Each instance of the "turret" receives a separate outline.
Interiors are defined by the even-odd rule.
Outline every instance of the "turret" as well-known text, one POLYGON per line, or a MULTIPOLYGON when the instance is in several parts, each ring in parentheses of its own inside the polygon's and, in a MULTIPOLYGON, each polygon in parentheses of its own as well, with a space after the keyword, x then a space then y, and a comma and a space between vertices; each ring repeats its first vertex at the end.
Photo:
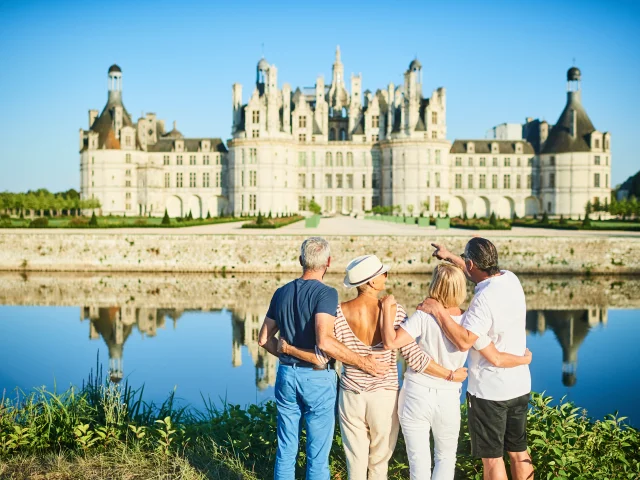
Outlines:
POLYGON ((122 103, 122 70, 118 65, 114 64, 108 69, 108 103, 122 103))

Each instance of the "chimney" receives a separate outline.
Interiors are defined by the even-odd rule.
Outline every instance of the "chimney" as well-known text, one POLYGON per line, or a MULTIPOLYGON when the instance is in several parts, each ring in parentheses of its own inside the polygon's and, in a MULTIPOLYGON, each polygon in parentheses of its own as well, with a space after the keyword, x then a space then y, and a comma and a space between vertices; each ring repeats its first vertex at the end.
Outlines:
POLYGON ((91 109, 90 111, 89 109, 89 128, 91 128, 97 117, 99 112, 98 111, 98 110, 91 109))

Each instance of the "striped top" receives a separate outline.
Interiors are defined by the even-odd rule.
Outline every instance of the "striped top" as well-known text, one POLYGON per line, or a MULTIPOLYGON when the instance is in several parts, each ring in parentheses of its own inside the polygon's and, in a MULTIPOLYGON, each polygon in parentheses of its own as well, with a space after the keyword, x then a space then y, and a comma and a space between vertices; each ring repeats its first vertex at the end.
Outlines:
MULTIPOLYGON (((372 353, 382 352, 381 359, 392 364, 385 376, 380 378, 370 375, 357 368, 350 365, 343 365, 343 371, 340 377, 340 387, 357 393, 381 390, 398 390, 399 386, 396 356, 396 350, 385 350, 382 342, 372 346, 367 345, 358 338, 349 325, 339 304, 337 309, 334 330, 336 339, 354 352, 362 356, 366 356, 372 353)), ((416 343, 412 342, 399 350, 408 364, 415 372, 422 372, 427 366, 431 359, 416 343)), ((407 317, 404 308, 398 304, 394 325, 396 329, 407 317)), ((329 357, 316 346, 316 358, 325 363, 329 362, 329 357)))

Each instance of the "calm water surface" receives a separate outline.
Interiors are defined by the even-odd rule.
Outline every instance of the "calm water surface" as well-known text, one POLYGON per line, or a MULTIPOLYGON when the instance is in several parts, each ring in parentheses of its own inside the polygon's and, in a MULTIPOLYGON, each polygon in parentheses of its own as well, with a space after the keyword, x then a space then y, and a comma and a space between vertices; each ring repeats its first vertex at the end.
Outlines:
MULTIPOLYGON (((174 387, 181 402, 201 406, 203 397, 243 405, 272 399, 278 361, 257 346, 257 334, 273 290, 290 279, 258 276, 216 278, 212 276, 168 275, 158 276, 40 275, 32 276, 0 275, 0 390, 14 396, 16 387, 26 391, 39 386, 62 390, 82 383, 98 360, 116 381, 122 377, 135 387, 144 385, 146 401, 161 402, 174 387)), ((522 277, 529 308, 527 319, 528 347, 535 353, 531 367, 534 390, 559 398, 565 396, 587 410, 589 415, 598 418, 618 410, 636 426, 640 426, 638 411, 640 389, 635 366, 640 336, 640 278, 605 278, 585 279, 549 277, 522 277)), ((389 290, 410 310, 421 300, 430 278, 396 276, 390 279, 389 290)), ((342 301, 354 294, 340 287, 340 277, 329 277, 327 282, 339 288, 342 301)))

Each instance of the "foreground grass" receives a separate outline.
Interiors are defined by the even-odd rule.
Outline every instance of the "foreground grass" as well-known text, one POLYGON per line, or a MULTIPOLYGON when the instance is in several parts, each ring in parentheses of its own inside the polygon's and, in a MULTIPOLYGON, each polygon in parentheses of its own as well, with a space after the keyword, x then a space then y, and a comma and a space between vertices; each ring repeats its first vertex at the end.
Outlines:
MULTIPOLYGON (((98 374, 79 390, 71 389, 61 394, 40 390, 14 401, 3 400, 0 406, 0 478, 17 479, 215 479, 254 480, 272 477, 276 447, 276 410, 273 402, 241 408, 230 404, 218 409, 209 401, 201 411, 176 406, 172 394, 160 406, 143 402, 142 391, 106 384, 98 374)), ((529 416, 530 449, 536 468, 536 478, 552 479, 640 479, 640 434, 615 415, 600 421, 591 421, 582 410, 566 402, 552 407, 550 398, 533 394, 529 416)), ((457 457, 456 479, 481 479, 481 462, 470 456, 469 434, 466 425, 466 408, 462 406, 463 418, 457 457)), ((408 478, 408 465, 404 442, 401 435, 390 465, 389 479, 396 480, 408 478)), ((343 480, 347 478, 340 434, 337 428, 330 458, 332 478, 343 480)), ((301 453, 298 462, 298 478, 304 478, 305 454, 301 453)), ((304 453, 304 433, 301 440, 304 453)))

